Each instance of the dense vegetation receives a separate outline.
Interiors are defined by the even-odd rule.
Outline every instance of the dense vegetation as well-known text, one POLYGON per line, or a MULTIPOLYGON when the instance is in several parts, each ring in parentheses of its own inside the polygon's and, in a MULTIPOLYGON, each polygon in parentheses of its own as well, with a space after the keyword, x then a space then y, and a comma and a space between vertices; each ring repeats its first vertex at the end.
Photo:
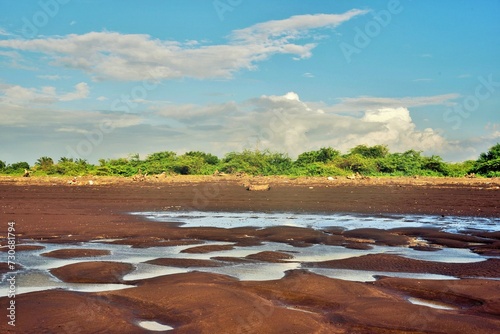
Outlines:
POLYGON ((86 160, 62 157, 56 163, 52 158, 44 156, 38 159, 34 166, 21 162, 10 164, 0 161, 0 174, 22 175, 28 169, 33 175, 58 175, 79 176, 83 175, 120 176, 130 176, 138 174, 156 174, 209 175, 217 172, 231 174, 242 172, 251 175, 327 176, 359 174, 374 176, 445 176, 460 177, 472 173, 489 177, 500 176, 500 144, 496 144, 487 152, 481 154, 478 160, 459 163, 446 163, 438 156, 425 156, 419 151, 411 150, 401 153, 390 153, 387 147, 382 145, 369 146, 361 145, 355 147, 345 154, 329 147, 303 153, 294 161, 286 154, 264 150, 234 152, 228 153, 223 159, 211 154, 197 151, 187 152, 181 156, 169 151, 154 153, 142 160, 137 153, 126 158, 112 159, 100 159, 98 165, 89 164, 86 160))

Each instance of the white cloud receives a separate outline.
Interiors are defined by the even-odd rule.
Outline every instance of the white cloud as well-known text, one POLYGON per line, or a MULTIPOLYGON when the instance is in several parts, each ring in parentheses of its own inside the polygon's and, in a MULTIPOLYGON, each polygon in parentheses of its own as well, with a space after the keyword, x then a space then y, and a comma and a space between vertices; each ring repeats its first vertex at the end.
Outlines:
MULTIPOLYGON (((77 110, 63 110, 40 104, 34 106, 1 104, 0 123, 0 137, 10 138, 8 143, 23 143, 25 133, 36 133, 50 147, 59 148, 58 156, 64 156, 67 142, 74 146, 90 138, 100 141, 92 151, 92 158, 116 156, 117 152, 140 152, 145 154, 163 150, 166 146, 175 151, 201 150, 222 156, 229 151, 240 151, 245 148, 252 149, 268 149, 289 153, 293 158, 304 151, 315 150, 328 145, 344 152, 359 144, 387 144, 393 153, 411 149, 422 150, 426 154, 438 154, 449 160, 460 160, 474 158, 498 140, 498 124, 489 124, 483 137, 455 142, 448 140, 439 129, 417 127, 411 116, 411 107, 400 105, 405 101, 415 105, 426 103, 448 103, 448 99, 441 97, 373 98, 376 104, 356 114, 341 114, 329 111, 336 106, 302 101, 297 93, 290 92, 283 95, 265 95, 244 101, 207 105, 178 105, 161 103, 149 106, 149 111, 139 114, 77 110), (101 143, 99 126, 105 121, 114 131, 103 134, 101 143), (389 106, 381 107, 380 100, 390 101, 389 106), (397 99, 399 107, 392 106, 397 99)), ((34 91, 26 88, 10 86, 18 99, 25 98, 31 99, 35 96, 60 96, 68 94, 58 94, 53 86, 44 87, 34 91)), ((7 85, 0 85, 0 91, 5 89, 7 85)), ((72 93, 78 95, 79 89, 72 93)))
POLYGON ((241 69, 255 70, 257 62, 265 60, 275 54, 290 54, 296 59, 309 58, 316 44, 312 43, 299 44, 292 42, 304 39, 311 39, 311 31, 320 28, 332 28, 368 11, 352 10, 342 14, 325 14, 293 16, 287 19, 261 23, 231 32, 228 44, 212 45, 202 45, 194 41, 180 42, 155 39, 148 35, 138 34, 122 34, 114 32, 92 32, 81 35, 73 34, 61 37, 42 38, 30 40, 11 39, 7 40, 0 40, 0 48, 43 53, 51 58, 54 65, 77 69, 87 72, 97 80, 123 80, 138 81, 148 79, 169 79, 187 77, 203 79, 210 78, 228 78, 241 69))
POLYGON ((96 99, 99 101, 104 101, 108 100, 108 98, 104 96, 100 96, 96 99))
POLYGON ((455 93, 449 93, 451 94, 446 94, 430 96, 393 98, 365 96, 340 98, 339 103, 331 106, 326 106, 325 110, 329 112, 356 112, 375 109, 386 108, 395 108, 404 107, 408 108, 435 105, 451 106, 455 104, 454 100, 460 97, 460 95, 455 93))
POLYGON ((272 38, 281 38, 282 42, 292 39, 299 38, 313 29, 324 28, 334 28, 358 15, 364 15, 370 11, 354 9, 342 14, 327 14, 301 15, 293 16, 287 19, 270 21, 256 24, 250 27, 234 31, 231 36, 234 40, 246 42, 266 40, 272 38))
POLYGON ((414 79, 413 82, 429 82, 434 80, 430 78, 417 78, 419 79, 414 79))
MULTIPOLYGON (((389 107, 364 110, 361 117, 339 115, 335 113, 325 113, 324 109, 334 108, 331 105, 320 108, 314 103, 303 102, 296 93, 290 92, 280 96, 263 96, 238 103, 234 102, 206 107, 191 105, 171 105, 156 111, 157 115, 179 122, 190 142, 209 147, 228 150, 240 150, 244 148, 265 148, 288 153, 294 156, 307 150, 317 149, 323 146, 331 146, 344 151, 360 144, 374 145, 379 144, 387 144, 394 152, 415 149, 439 154, 452 146, 437 130, 430 128, 419 130, 411 118, 409 110, 405 107, 389 107)), ((413 98, 413 104, 434 103, 443 98, 422 97, 413 98)), ((394 102, 393 98, 386 101, 394 102)), ((378 106, 380 101, 376 100, 378 106)))
POLYGON ((79 83, 75 86, 76 91, 68 93, 61 96, 60 96, 59 100, 62 101, 70 101, 82 99, 87 98, 89 94, 89 88, 87 84, 88 83, 83 82, 79 83))
MULTIPOLYGON (((444 152, 448 148, 449 144, 445 138, 438 132, 431 128, 427 128, 423 130, 417 130, 415 125, 411 119, 410 112, 407 108, 399 107, 401 108, 385 108, 377 110, 367 111, 360 121, 377 124, 380 126, 377 130, 363 135, 362 138, 363 142, 369 145, 386 144, 394 151, 404 151, 412 149, 438 153, 444 152)), ((360 137, 353 139, 359 142, 360 137)))
POLYGON ((57 93, 56 88, 52 86, 45 86, 39 89, 35 88, 27 88, 17 85, 6 85, 0 86, 0 105, 22 106, 31 105, 37 105, 52 104, 61 101, 70 101, 82 99, 88 97, 89 91, 88 85, 83 82, 75 85, 75 91, 63 94, 57 93))
POLYGON ((88 130, 75 127, 62 127, 57 129, 54 131, 61 132, 67 132, 75 134, 75 133, 80 134, 88 134, 91 132, 88 130))
POLYGON ((59 75, 38 75, 37 77, 41 79, 51 80, 52 81, 60 80, 64 77, 62 77, 59 75))

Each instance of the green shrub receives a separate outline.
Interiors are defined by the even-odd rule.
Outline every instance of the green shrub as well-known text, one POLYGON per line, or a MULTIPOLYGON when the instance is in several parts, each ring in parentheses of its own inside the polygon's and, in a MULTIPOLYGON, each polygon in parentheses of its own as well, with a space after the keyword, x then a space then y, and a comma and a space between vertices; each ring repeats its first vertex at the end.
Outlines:
POLYGON ((340 155, 340 152, 330 147, 324 147, 319 150, 315 151, 311 151, 300 154, 295 162, 297 165, 302 166, 312 163, 319 162, 326 163, 333 160, 336 157, 340 155))
POLYGON ((6 168, 4 170, 6 174, 23 174, 24 172, 24 170, 28 170, 30 169, 30 165, 26 162, 19 162, 6 166, 6 168))
POLYGON ((365 145, 359 145, 350 150, 350 154, 358 154, 366 158, 376 159, 377 158, 382 158, 386 156, 389 152, 387 146, 383 145, 377 145, 370 147, 369 147, 365 145))
POLYGON ((377 165, 375 160, 366 158, 359 154, 355 153, 356 154, 350 154, 335 160, 334 162, 337 167, 354 173, 358 173, 372 175, 378 173, 377 165))
POLYGON ((500 144, 498 143, 490 148, 488 152, 484 153, 481 153, 479 157, 471 171, 472 172, 476 173, 490 177, 497 175, 500 171, 500 144))
POLYGON ((470 170, 474 167, 475 161, 471 160, 470 160, 459 163, 449 163, 447 164, 448 172, 448 176, 455 177, 462 177, 468 174, 469 174, 470 170))

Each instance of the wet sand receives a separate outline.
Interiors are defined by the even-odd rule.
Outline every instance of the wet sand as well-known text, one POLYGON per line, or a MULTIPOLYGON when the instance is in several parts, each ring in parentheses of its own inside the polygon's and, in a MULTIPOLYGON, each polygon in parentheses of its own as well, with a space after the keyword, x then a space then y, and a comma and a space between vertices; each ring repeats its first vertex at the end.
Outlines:
MULTIPOLYGON (((73 185, 54 181, 31 185, 29 181, 0 183, 1 212, 5 227, 10 219, 16 222, 17 243, 28 245, 39 241, 60 244, 109 239, 111 243, 131 245, 136 248, 181 245, 192 246, 184 253, 207 253, 238 246, 258 245, 263 242, 277 242, 298 247, 306 247, 317 244, 334 245, 352 248, 369 248, 375 245, 432 248, 466 248, 478 254, 493 255, 492 259, 483 262, 452 264, 407 259, 397 255, 370 255, 350 259, 309 264, 317 267, 441 273, 468 279, 434 281, 381 277, 375 282, 352 282, 329 278, 303 270, 291 270, 281 280, 259 281, 240 281, 231 277, 212 273, 190 272, 128 282, 137 286, 122 290, 87 293, 58 290, 27 293, 16 296, 16 328, 9 327, 5 318, 0 324, 0 332, 31 333, 53 332, 58 333, 142 333, 147 331, 138 326, 139 321, 150 320, 174 327, 175 333, 421 333, 496 333, 500 327, 500 281, 481 277, 500 278, 499 266, 500 232, 472 231, 465 236, 426 228, 402 228, 390 230, 364 229, 345 231, 335 228, 324 230, 285 226, 259 229, 248 227, 228 229, 204 227, 183 228, 175 224, 153 222, 126 212, 173 210, 333 213, 345 212, 381 215, 398 213, 492 217, 500 217, 499 180, 421 180, 393 179, 345 182, 327 182, 321 179, 299 180, 271 179, 271 190, 263 192, 246 191, 242 180, 211 178, 200 183, 190 179, 173 182, 115 183, 91 186, 87 184, 73 185), (410 296, 454 306, 453 310, 442 310, 410 303, 410 296), (205 240, 231 242, 235 245, 200 245, 205 240)), ((58 267, 55 273, 63 281, 108 283, 121 282, 124 275, 132 269, 127 264, 93 261, 58 267)), ((214 258, 207 260, 157 259, 155 264, 179 267, 202 266, 217 267, 221 261, 245 261, 280 262, 288 260, 293 254, 279 252, 262 252, 245 258, 214 258)), ((51 253, 64 258, 85 256, 81 250, 51 253)), ((5 311, 9 298, 0 298, 0 306, 5 311)), ((1 233, 5 245, 6 228, 1 233)))

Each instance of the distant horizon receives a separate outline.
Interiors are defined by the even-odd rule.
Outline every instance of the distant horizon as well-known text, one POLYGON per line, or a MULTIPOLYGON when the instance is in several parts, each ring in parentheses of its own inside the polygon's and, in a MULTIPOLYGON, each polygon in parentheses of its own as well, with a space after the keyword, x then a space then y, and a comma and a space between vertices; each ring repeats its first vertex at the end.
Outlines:
POLYGON ((231 1, 223 0, 200 2, 182 0, 138 2, 83 0, 49 0, 45 1, 1 2, 0 43, 0 160, 9 164, 24 161, 31 165, 43 155, 56 161, 62 157, 82 158, 95 165, 99 159, 127 158, 131 154, 139 154, 141 158, 156 152, 171 151, 181 154, 190 151, 202 151, 222 158, 228 152, 259 149, 288 154, 292 159, 304 152, 331 147, 344 153, 358 145, 387 145, 392 154, 413 149, 427 156, 438 155, 448 162, 475 160, 500 140, 500 34, 500 2, 390 0, 335 2, 317 0, 231 1))

